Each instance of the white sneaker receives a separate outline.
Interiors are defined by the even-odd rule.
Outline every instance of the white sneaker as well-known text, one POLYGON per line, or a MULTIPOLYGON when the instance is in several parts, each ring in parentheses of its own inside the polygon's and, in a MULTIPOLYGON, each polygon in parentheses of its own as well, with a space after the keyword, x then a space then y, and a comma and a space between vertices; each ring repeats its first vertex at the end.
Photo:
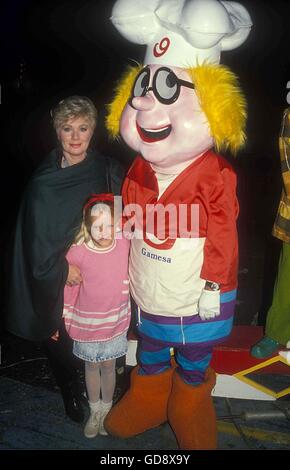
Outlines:
POLYGON ((104 426, 104 421, 107 415, 112 407, 112 402, 108 403, 101 402, 100 416, 99 427, 99 434, 103 436, 107 436, 108 434, 104 426))
POLYGON ((97 436, 99 432, 100 424, 100 410, 98 410, 94 412, 91 412, 90 416, 86 424, 84 429, 84 433, 85 437, 89 438, 93 438, 97 436))

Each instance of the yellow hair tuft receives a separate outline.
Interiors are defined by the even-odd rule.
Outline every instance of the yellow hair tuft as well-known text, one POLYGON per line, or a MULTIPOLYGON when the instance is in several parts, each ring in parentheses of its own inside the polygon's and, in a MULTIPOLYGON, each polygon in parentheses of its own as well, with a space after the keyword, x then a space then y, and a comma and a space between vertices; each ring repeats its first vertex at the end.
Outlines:
POLYGON ((131 94, 131 90, 135 79, 137 75, 142 68, 142 64, 137 66, 130 66, 126 71, 115 88, 115 92, 113 100, 108 106, 107 104, 108 114, 106 118, 105 124, 110 136, 113 138, 117 137, 119 133, 119 127, 121 115, 124 108, 131 94))
POLYGON ((224 66, 211 64, 204 64, 194 67, 190 67, 186 69, 194 83, 201 107, 207 117, 215 144, 217 151, 229 148, 234 155, 245 142, 246 106, 246 101, 239 87, 237 78, 234 73, 224 66))
MULTIPOLYGON (((201 65, 185 68, 190 76, 193 83, 202 108, 208 120, 217 151, 229 148, 234 155, 245 142, 246 106, 246 101, 240 89, 237 78, 227 67, 219 65, 205 63, 201 65)), ((131 94, 131 90, 135 79, 143 65, 129 67, 115 89, 115 94, 113 98, 112 103, 107 106, 108 112, 106 119, 106 127, 111 137, 116 138, 119 134, 119 127, 121 115, 126 104, 131 94)))

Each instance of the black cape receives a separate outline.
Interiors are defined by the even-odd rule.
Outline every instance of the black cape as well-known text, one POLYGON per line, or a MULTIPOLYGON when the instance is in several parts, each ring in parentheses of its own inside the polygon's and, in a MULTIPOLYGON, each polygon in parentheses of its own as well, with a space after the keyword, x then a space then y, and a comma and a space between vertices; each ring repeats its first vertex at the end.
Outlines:
POLYGON ((63 305, 63 292, 68 272, 68 264, 65 258, 66 253, 80 226, 82 215, 82 208, 87 197, 93 193, 112 192, 119 194, 124 173, 118 162, 94 152, 89 152, 85 160, 78 164, 65 168, 61 168, 60 163, 61 159, 58 151, 53 150, 33 175, 23 195, 16 226, 12 259, 11 271, 9 275, 9 294, 6 326, 8 331, 26 339, 38 341, 48 339, 58 328, 62 317, 63 305))

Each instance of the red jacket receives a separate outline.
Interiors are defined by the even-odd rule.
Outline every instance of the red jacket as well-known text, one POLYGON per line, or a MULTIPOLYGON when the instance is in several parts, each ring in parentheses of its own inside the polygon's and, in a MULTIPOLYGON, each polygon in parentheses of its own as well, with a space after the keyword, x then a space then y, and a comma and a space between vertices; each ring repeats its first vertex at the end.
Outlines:
MULTIPOLYGON (((204 258, 200 276, 203 279, 218 282, 221 286, 221 292, 229 291, 237 287, 238 252, 238 241, 236 225, 236 221, 238 214, 238 203, 236 195, 236 175, 232 167, 225 159, 211 151, 207 151, 203 156, 196 160, 177 176, 159 199, 158 183, 154 172, 149 163, 139 155, 135 160, 129 170, 123 185, 122 193, 124 204, 136 203, 145 208, 146 204, 171 204, 175 204, 178 213, 178 204, 199 204, 199 237, 205 237, 204 258)), ((169 249, 175 241, 171 239, 163 245, 163 249, 169 249)))

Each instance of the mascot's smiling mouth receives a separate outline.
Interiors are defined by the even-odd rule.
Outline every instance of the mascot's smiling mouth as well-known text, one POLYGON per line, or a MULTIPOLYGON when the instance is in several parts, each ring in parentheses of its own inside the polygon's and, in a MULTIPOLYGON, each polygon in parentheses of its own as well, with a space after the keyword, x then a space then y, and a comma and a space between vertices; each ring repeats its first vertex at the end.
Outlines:
POLYGON ((139 134, 142 140, 146 142, 156 142, 164 139, 168 137, 172 129, 172 126, 170 125, 161 128, 155 129, 149 129, 141 128, 136 122, 136 126, 139 134))

